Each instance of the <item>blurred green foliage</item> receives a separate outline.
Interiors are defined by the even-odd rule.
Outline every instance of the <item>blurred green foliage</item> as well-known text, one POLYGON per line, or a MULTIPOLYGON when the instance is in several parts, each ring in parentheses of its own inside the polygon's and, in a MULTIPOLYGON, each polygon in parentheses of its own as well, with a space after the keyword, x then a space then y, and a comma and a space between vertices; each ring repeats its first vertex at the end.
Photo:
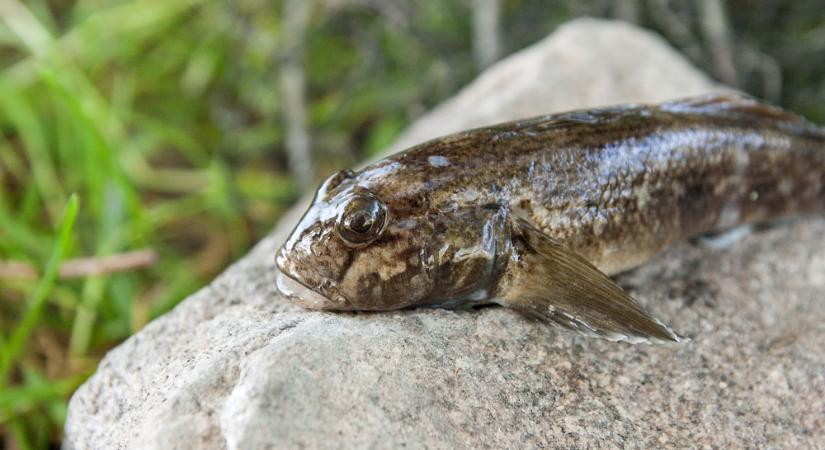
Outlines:
MULTIPOLYGON (((0 275, 0 440, 11 448, 44 448, 59 442, 68 396, 94 369, 102 354, 200 287, 257 241, 300 193, 287 169, 282 104, 278 87, 283 5, 280 1, 135 0, 0 0, 0 262, 27 263, 43 274, 34 280, 0 275), (160 253, 153 266, 114 274, 53 281, 58 261, 68 258, 110 255, 147 247, 160 253)), ((405 125, 471 80, 478 73, 472 50, 472 1, 315 0, 303 45, 309 134, 316 177, 375 154, 395 138, 405 125)), ((825 123, 825 9, 815 1, 733 0, 725 3, 736 85, 825 123)), ((702 31, 701 1, 635 0, 618 9, 615 1, 574 1, 502 0, 501 46, 507 54, 548 34, 560 23, 579 15, 619 17, 661 32, 695 62, 721 78, 712 42, 702 31)))

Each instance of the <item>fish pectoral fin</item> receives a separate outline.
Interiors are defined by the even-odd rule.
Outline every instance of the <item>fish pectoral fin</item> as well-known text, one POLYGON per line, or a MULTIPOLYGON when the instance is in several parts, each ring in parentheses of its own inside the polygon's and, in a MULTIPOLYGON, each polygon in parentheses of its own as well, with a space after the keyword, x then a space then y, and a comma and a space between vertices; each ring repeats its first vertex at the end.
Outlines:
POLYGON ((504 273, 497 295, 498 302, 533 317, 554 323, 586 335, 604 338, 610 340, 631 342, 668 341, 681 342, 682 338, 662 323, 651 316, 609 277, 583 258, 521 218, 514 218, 511 223, 513 254, 504 273))

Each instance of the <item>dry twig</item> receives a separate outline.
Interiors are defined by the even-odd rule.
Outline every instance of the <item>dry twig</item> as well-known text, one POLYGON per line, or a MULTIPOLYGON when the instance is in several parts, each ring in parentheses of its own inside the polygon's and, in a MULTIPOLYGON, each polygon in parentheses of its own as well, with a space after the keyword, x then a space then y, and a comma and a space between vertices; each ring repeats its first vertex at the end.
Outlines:
MULTIPOLYGON (((157 252, 151 249, 144 249, 134 251, 99 257, 78 258, 67 260, 60 265, 59 272, 59 277, 64 279, 94 276, 139 269, 153 265, 158 259, 157 252)), ((17 279, 21 280, 36 279, 39 275, 38 270, 29 263, 18 261, 0 261, 0 279, 17 279)))

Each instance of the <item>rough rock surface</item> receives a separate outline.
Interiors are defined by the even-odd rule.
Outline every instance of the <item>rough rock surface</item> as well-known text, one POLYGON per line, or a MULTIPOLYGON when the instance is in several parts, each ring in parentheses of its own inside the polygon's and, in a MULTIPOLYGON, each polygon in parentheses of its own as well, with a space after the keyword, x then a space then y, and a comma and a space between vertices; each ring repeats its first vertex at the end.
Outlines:
MULTIPOLYGON (((619 280, 659 317, 693 339, 685 344, 635 346, 580 337, 523 318, 507 310, 493 307, 469 312, 415 310, 381 314, 344 314, 309 312, 285 303, 275 290, 273 254, 301 211, 294 211, 246 257, 209 285, 107 355, 94 376, 72 397, 66 429, 67 449, 259 449, 293 447, 518 447, 815 447, 825 445, 825 260, 825 219, 811 218, 756 233, 722 251, 687 243, 676 247, 619 280)), ((627 25, 581 19, 563 27, 547 39, 491 68, 452 100, 412 126, 394 149, 456 129, 557 110, 629 101, 654 101, 708 91, 713 85, 658 38, 627 25)))

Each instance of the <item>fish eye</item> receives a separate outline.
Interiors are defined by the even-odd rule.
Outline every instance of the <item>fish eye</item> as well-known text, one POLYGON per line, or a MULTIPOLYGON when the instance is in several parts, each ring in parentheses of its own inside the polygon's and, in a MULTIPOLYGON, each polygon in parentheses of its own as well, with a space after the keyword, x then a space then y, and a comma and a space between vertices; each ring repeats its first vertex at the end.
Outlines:
POLYGON ((338 217, 336 224, 337 232, 345 242, 351 245, 365 245, 376 239, 384 229, 387 221, 387 210, 385 204, 373 196, 364 194, 351 197, 344 205, 338 217))

